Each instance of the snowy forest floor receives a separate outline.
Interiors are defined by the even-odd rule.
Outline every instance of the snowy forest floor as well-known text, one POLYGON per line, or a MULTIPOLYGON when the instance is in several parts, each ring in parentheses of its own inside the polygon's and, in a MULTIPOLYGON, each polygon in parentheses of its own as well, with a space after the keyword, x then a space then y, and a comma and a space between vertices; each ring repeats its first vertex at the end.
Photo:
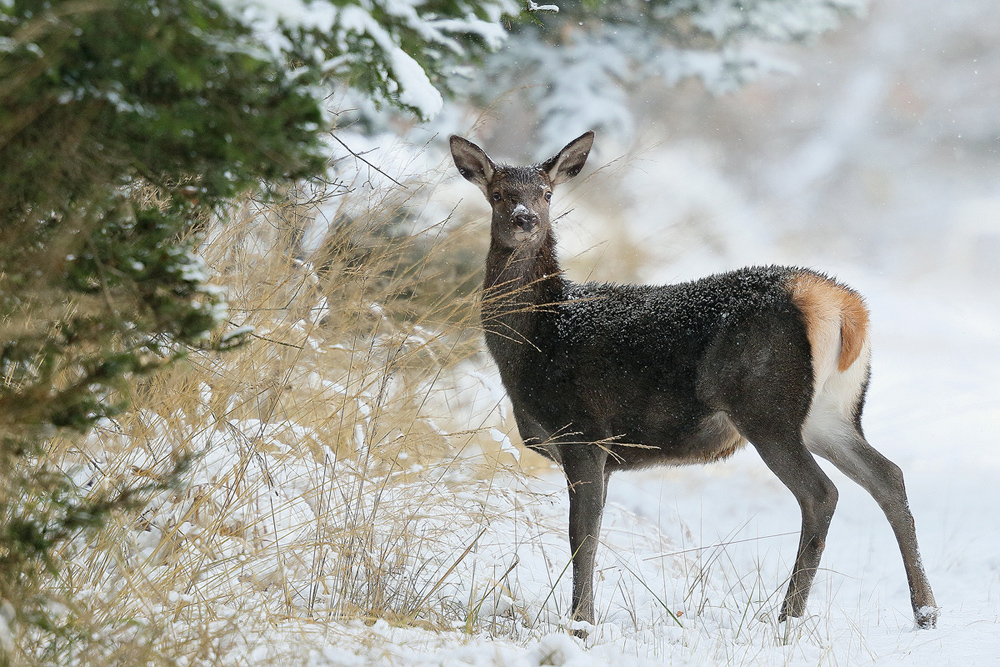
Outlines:
POLYGON ((842 492, 806 617, 779 626, 775 619, 797 544, 800 512, 792 498, 749 447, 724 463, 617 475, 611 482, 598 559, 597 602, 599 621, 586 642, 571 637, 565 630, 570 578, 565 530, 568 501, 557 471, 528 477, 514 469, 487 480, 464 479, 460 463, 446 477, 419 473, 408 490, 384 496, 382 514, 418 504, 424 513, 420 530, 434 532, 440 555, 422 554, 437 570, 425 577, 442 603, 467 609, 451 615, 453 630, 402 623, 342 621, 296 614, 270 617, 266 627, 241 622, 224 664, 388 665, 748 665, 1000 665, 1000 529, 998 525, 1000 451, 994 439, 1000 419, 1000 319, 989 300, 856 274, 851 280, 866 293, 874 315, 875 351, 872 382, 864 422, 869 441, 903 468, 924 560, 942 612, 937 630, 914 630, 902 561, 888 525, 872 499, 829 465, 823 465, 842 492), (436 497, 430 504, 414 500, 424 492, 436 497))
MULTIPOLYGON (((599 557, 597 593, 600 624, 584 643, 558 631, 520 641, 476 635, 423 632, 409 628, 349 626, 328 628, 329 647, 315 654, 314 665, 606 665, 619 664, 734 665, 1000 665, 1000 484, 1000 451, 995 438, 1000 419, 1000 322, 994 304, 954 293, 906 289, 874 279, 862 281, 874 314, 876 350, 864 427, 871 442, 903 468, 924 560, 942 612, 937 630, 914 630, 902 562, 889 527, 872 498, 824 463, 842 494, 806 617, 781 628, 774 619, 795 550, 799 518, 796 502, 749 448, 724 463, 620 475, 612 480, 599 557), (661 570, 641 570, 652 579, 636 580, 635 567, 661 561, 661 543, 683 553, 661 570), (681 617, 682 629, 658 608, 657 596, 681 617), (663 538, 650 539, 655 525, 663 538)), ((559 477, 525 480, 527 490, 548 498, 544 519, 559 542, 567 511, 559 477)), ((498 543, 490 557, 505 567, 516 547, 513 535, 508 544, 498 543)), ((554 595, 568 601, 568 578, 557 584, 554 595)))
MULTIPOLYGON (((214 266, 225 266, 235 312, 244 313, 258 336, 248 349, 216 358, 206 357, 149 387, 147 405, 91 436, 87 456, 66 467, 84 485, 148 470, 177 448, 203 452, 178 492, 159 495, 138 520, 125 517, 82 547, 61 583, 91 609, 108 645, 141 640, 171 665, 445 666, 762 665, 1000 665, 1000 451, 994 439, 1000 425, 1000 317, 995 294, 932 277, 888 278, 856 267, 834 266, 838 277, 865 294, 873 315, 874 357, 864 425, 868 440, 903 469, 924 562, 941 611, 937 630, 915 631, 902 561, 887 522, 870 496, 826 464, 841 496, 805 617, 780 626, 775 620, 795 554, 800 518, 795 500, 748 447, 726 462, 617 475, 611 481, 597 564, 597 625, 583 642, 567 629, 571 578, 565 485, 558 471, 528 460, 513 466, 502 388, 473 336, 439 337, 420 325, 405 328, 388 314, 394 306, 347 282, 323 298, 301 266, 274 252, 253 253, 244 228, 215 244, 214 266), (355 336, 372 325, 377 336, 355 336)), ((459 233, 455 246, 436 246, 406 279, 426 292, 435 288, 431 263, 467 252, 459 233)), ((654 262, 636 271, 635 280, 656 280, 654 262)), ((470 297, 457 309, 475 313, 470 297)), ((63 655, 62 664, 89 664, 63 655)))

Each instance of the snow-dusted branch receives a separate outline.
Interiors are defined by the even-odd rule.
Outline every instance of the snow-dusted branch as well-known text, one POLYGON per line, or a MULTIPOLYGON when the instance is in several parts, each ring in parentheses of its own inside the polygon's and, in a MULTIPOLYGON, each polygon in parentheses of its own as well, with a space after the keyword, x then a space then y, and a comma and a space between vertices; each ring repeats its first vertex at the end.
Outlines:
POLYGON ((541 12, 559 13, 559 7, 553 4, 539 5, 534 2, 534 0, 527 0, 526 11, 530 13, 541 12))
MULTIPOLYGON (((450 69, 500 47, 508 35, 504 17, 522 14, 524 10, 520 0, 461 0, 431 7, 421 0, 217 0, 229 14, 246 25, 257 44, 266 47, 273 58, 313 65, 329 79, 349 82, 380 105, 408 109, 424 120, 434 117, 440 110, 448 90, 446 76, 450 69)), ((557 11, 555 7, 529 3, 537 11, 557 11)))

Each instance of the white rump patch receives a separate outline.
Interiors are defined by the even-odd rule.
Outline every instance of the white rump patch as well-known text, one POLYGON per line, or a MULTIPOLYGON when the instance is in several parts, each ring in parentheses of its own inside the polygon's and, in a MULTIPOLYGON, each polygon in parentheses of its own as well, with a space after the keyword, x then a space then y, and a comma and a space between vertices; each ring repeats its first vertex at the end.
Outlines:
POLYGON ((810 408, 802 427, 803 440, 809 450, 826 458, 842 456, 851 448, 855 439, 854 426, 854 412, 866 382, 870 360, 870 339, 866 338, 858 358, 843 372, 837 370, 841 351, 840 317, 838 311, 836 320, 824 321, 821 330, 816 337, 819 349, 812 349, 814 377, 814 392, 810 408))

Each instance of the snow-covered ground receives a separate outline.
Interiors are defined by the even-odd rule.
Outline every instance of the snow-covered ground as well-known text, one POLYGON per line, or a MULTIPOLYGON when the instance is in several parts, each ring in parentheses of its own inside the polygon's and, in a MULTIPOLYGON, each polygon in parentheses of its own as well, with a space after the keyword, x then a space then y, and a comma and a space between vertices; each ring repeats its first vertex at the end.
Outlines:
POLYGON ((824 465, 842 492, 806 617, 779 627, 774 620, 797 544, 799 513, 794 500, 749 448, 723 463, 619 475, 612 479, 598 565, 598 625, 587 641, 576 640, 558 628, 569 598, 568 550, 564 536, 567 499, 557 474, 531 479, 503 477, 468 491, 501 512, 474 553, 480 568, 492 568, 502 595, 487 595, 480 614, 497 616, 497 635, 438 632, 360 623, 312 627, 311 663, 315 665, 618 665, 622 664, 915 665, 1000 665, 1000 450, 994 438, 1000 423, 1000 318, 994 303, 965 292, 896 282, 858 273, 851 282, 864 289, 874 314, 875 348, 872 383, 864 422, 869 440, 903 468, 925 564, 942 611, 937 630, 914 630, 902 562, 890 530, 874 501, 830 466, 824 465), (678 616, 683 628, 664 611, 663 604, 678 616))
MULTIPOLYGON (((149 445, 134 447, 125 436, 98 430, 91 443, 106 452, 96 469, 147 470, 161 454, 182 445, 207 452, 188 474, 186 489, 158 496, 136 523, 127 520, 79 558, 80 596, 129 621, 122 634, 151 623, 162 628, 159 649, 184 664, 356 666, 483 665, 536 667, 542 665, 1000 665, 1000 446, 1000 309, 989 286, 933 275, 904 279, 816 258, 866 295, 873 314, 873 375, 864 422, 869 441, 903 468, 925 565, 942 612, 937 630, 914 630, 902 561, 888 525, 872 498, 825 463, 842 494, 805 617, 779 626, 775 619, 795 553, 800 517, 795 501, 750 448, 710 466, 657 469, 612 477, 597 563, 597 625, 583 642, 567 632, 571 575, 565 486, 557 469, 527 475, 510 457, 490 475, 478 446, 498 439, 502 450, 513 450, 501 431, 514 425, 497 406, 502 393, 493 367, 476 356, 438 377, 420 400, 437 425, 432 427, 458 444, 470 428, 482 427, 480 444, 437 460, 421 457, 406 440, 390 468, 366 463, 374 448, 391 440, 374 421, 389 419, 394 388, 355 394, 337 378, 333 357, 346 349, 308 336, 301 322, 290 328, 306 338, 289 379, 307 409, 299 423, 240 417, 206 383, 186 415, 136 414, 149 445), (328 410, 352 433, 359 451, 345 456, 329 447, 328 410)), ((640 281, 665 268, 650 257, 635 270, 640 281)), ((90 465, 75 469, 83 483, 93 475, 90 465)), ((247 359, 267 356, 263 347, 247 359)))
MULTIPOLYGON (((136 414, 148 448, 110 431, 96 432, 91 445, 106 450, 97 469, 146 470, 164 453, 184 446, 207 453, 190 471, 185 490, 158 496, 137 523, 125 521, 109 541, 80 553, 81 594, 128 621, 125 634, 148 623, 159 626, 179 664, 356 666, 481 665, 532 667, 543 665, 1000 665, 1000 446, 1000 314, 994 285, 940 269, 917 276, 885 275, 818 254, 806 264, 831 271, 866 295, 873 314, 873 377, 864 422, 869 441, 903 468, 928 574, 942 612, 937 630, 914 630, 902 562, 888 525, 872 499, 828 465, 824 465, 842 492, 806 617, 779 626, 775 620, 795 553, 800 517, 793 498, 749 447, 724 463, 617 475, 611 481, 597 564, 597 625, 584 642, 567 633, 571 577, 565 486, 556 469, 530 475, 511 462, 486 475, 479 447, 495 439, 509 452, 499 378, 481 355, 444 370, 417 394, 429 438, 459 444, 478 428, 479 442, 436 461, 420 453, 414 425, 398 433, 379 424, 392 419, 393 394, 406 388, 374 365, 371 384, 341 358, 351 350, 309 333, 314 320, 286 321, 283 336, 300 343, 286 370, 283 419, 252 419, 224 394, 228 360, 219 358, 216 385, 203 384, 190 407, 136 414), (389 467, 367 463, 398 439, 403 445, 389 467), (351 454, 330 447, 330 433, 347 429, 351 454), (340 367, 353 369, 354 390, 338 375, 340 367)), ((727 262, 789 260, 788 252, 772 241, 735 249, 726 225, 743 224, 751 237, 756 216, 708 212, 722 244, 688 242, 702 261, 670 262, 673 247, 642 242, 655 229, 641 222, 620 228, 622 248, 640 247, 629 280, 674 280, 727 262)), ((594 238, 602 220, 581 208, 558 228, 568 237, 594 238)), ((251 398, 269 362, 268 347, 245 352, 251 398)), ((372 361, 403 345, 391 338, 363 345, 372 361)), ((75 469, 82 483, 93 477, 91 465, 75 469)))

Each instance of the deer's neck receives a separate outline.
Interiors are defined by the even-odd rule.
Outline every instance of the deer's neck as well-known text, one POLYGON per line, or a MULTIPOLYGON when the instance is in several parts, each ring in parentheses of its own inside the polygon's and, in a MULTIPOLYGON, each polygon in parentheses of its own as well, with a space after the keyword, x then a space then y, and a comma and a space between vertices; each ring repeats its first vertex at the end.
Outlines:
POLYGON ((510 250, 492 242, 487 258, 482 301, 482 319, 488 348, 500 368, 502 377, 506 382, 514 380, 525 363, 541 351, 545 342, 538 340, 537 334, 540 320, 551 315, 553 307, 565 298, 567 283, 563 278, 555 255, 554 240, 550 234, 538 249, 528 252, 518 249, 510 250))

